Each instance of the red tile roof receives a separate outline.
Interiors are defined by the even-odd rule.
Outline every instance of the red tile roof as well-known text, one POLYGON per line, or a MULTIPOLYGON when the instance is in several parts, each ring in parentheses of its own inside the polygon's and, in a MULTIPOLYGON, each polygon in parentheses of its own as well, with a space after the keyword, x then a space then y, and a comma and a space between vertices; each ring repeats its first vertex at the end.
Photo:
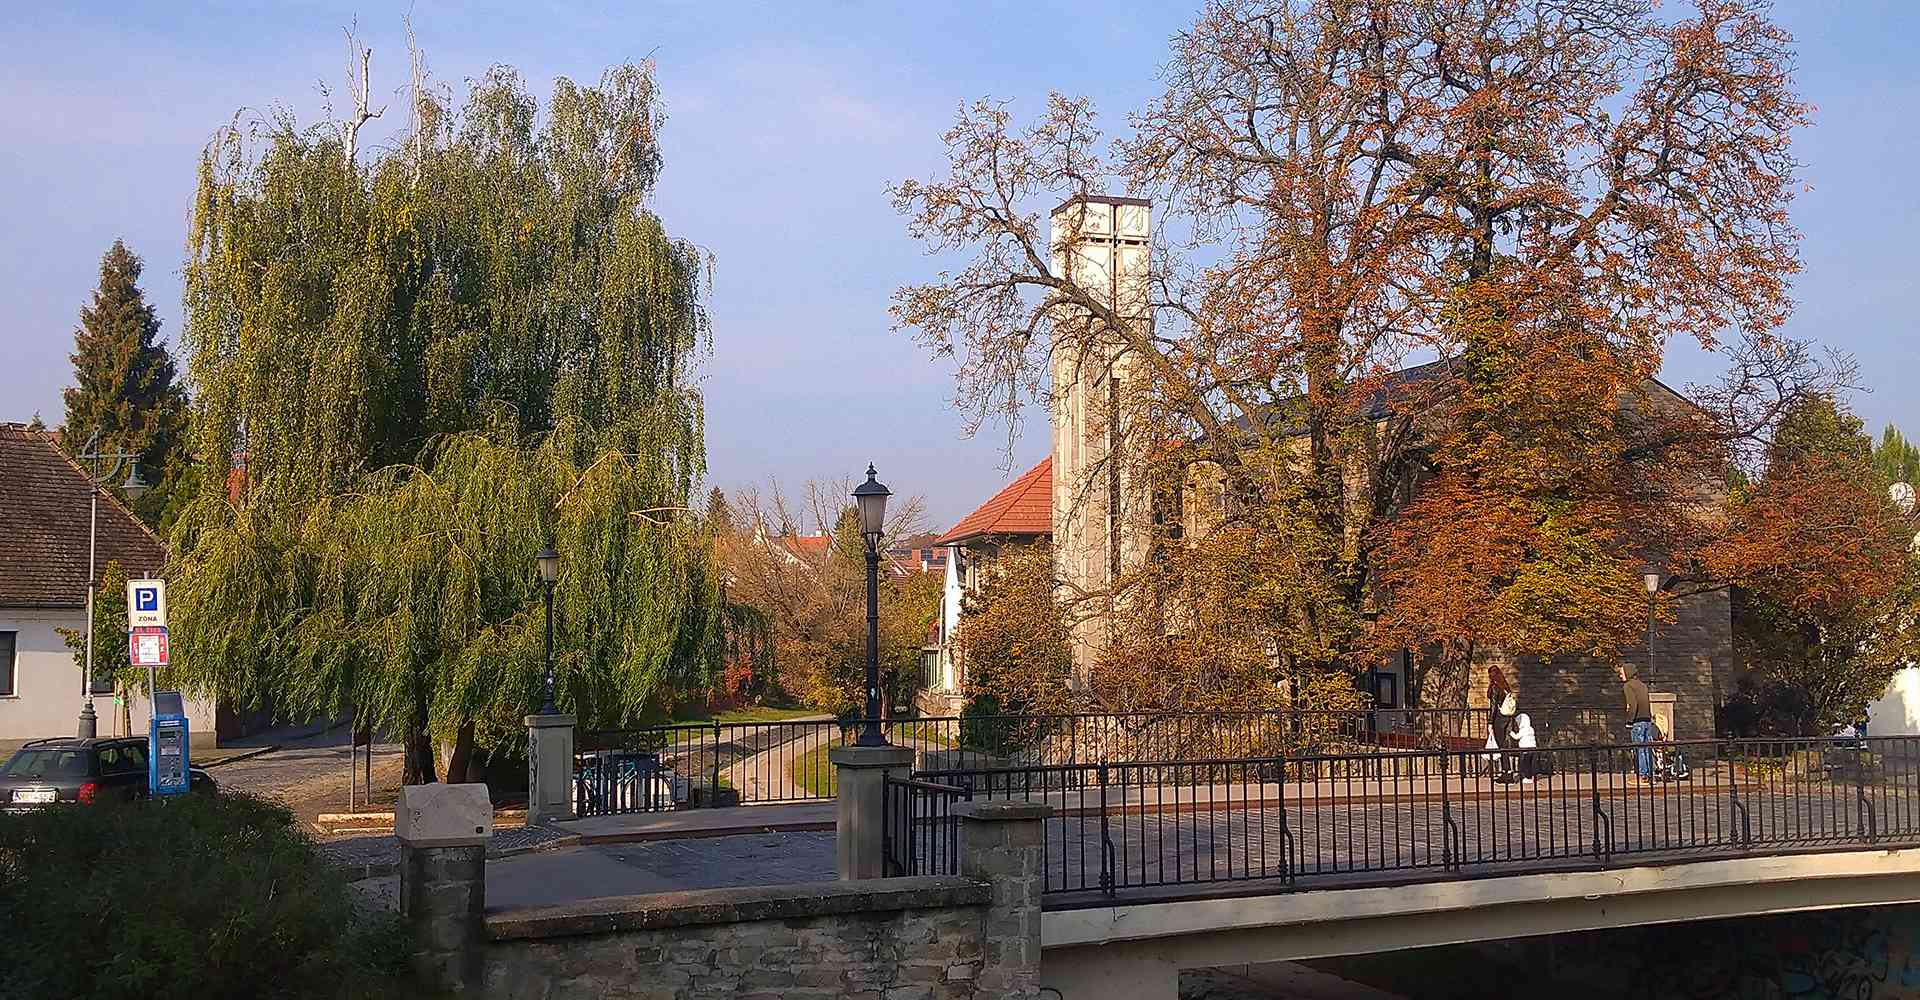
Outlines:
POLYGON ((950 545, 980 536, 1023 536, 1050 535, 1052 527, 1052 506, 1051 457, 1044 460, 991 498, 936 541, 936 545, 950 545))
MULTIPOLYGON (((50 434, 15 425, 0 425, 0 607, 83 607, 86 599, 90 484, 81 469, 56 447, 50 434)), ((102 491, 99 503, 95 579, 109 562, 116 559, 131 577, 162 569, 168 557, 163 543, 109 493, 102 491)))
POLYGON ((831 535, 823 533, 813 535, 783 536, 778 540, 793 556, 805 558, 816 558, 826 555, 830 550, 833 539, 831 535))

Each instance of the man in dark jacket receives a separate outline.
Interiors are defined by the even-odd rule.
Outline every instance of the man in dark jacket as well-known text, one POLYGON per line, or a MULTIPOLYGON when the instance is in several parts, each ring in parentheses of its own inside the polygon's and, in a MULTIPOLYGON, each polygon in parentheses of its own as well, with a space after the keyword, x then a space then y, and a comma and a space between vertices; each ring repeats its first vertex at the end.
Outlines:
POLYGON ((1635 753, 1635 767, 1637 775, 1643 780, 1650 780, 1652 772, 1652 751, 1646 746, 1653 740, 1653 725, 1649 692, 1644 682, 1635 677, 1633 667, 1622 663, 1617 670, 1622 681, 1631 742, 1640 747, 1635 753))

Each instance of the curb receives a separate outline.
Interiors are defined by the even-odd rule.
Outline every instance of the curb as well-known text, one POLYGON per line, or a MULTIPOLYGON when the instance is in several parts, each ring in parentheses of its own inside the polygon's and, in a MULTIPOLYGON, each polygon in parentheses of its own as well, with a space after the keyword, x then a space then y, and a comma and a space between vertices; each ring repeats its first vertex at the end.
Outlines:
MULTIPOLYGON (((397 875, 399 871, 399 861, 328 861, 345 872, 347 882, 352 883, 370 879, 397 875)), ((527 854, 551 851, 581 846, 581 838, 577 835, 566 835, 554 839, 516 847, 489 850, 486 855, 488 861, 499 860, 527 854)))
POLYGON ((836 829, 835 821, 806 821, 681 830, 636 831, 596 834, 574 834, 581 846, 670 840, 697 839, 767 833, 810 832, 830 832, 836 829))
POLYGON ((230 763, 252 759, 281 749, 277 744, 251 749, 246 752, 223 758, 210 763, 195 765, 203 769, 210 770, 230 763))

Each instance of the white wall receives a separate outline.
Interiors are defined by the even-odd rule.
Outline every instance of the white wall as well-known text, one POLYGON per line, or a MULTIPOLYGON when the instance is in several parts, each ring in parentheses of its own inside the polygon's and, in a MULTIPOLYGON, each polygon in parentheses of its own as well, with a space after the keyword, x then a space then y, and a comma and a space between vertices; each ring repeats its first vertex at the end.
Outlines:
MULTIPOLYGON (((0 608, 0 631, 15 631, 17 654, 14 696, 0 696, 0 742, 77 734, 82 671, 56 628, 83 628, 86 616, 82 610, 12 609, 0 608)), ((215 731, 214 705, 206 699, 187 699, 186 708, 195 744, 210 743, 215 731)), ((120 714, 110 694, 93 697, 99 735, 120 735, 120 714)), ((134 735, 145 734, 149 715, 148 698, 142 693, 135 693, 131 707, 134 735)), ((96 656, 102 643, 125 643, 125 633, 95 634, 96 656)))
POLYGON ((1908 666, 1897 672, 1884 695, 1868 707, 1869 736, 1920 735, 1920 666, 1908 666))
POLYGON ((953 655, 953 637, 960 623, 961 605, 964 594, 959 567, 962 551, 961 546, 950 546, 945 569, 941 608, 942 618, 942 630, 940 656, 940 690, 950 691, 957 689, 957 672, 953 655))

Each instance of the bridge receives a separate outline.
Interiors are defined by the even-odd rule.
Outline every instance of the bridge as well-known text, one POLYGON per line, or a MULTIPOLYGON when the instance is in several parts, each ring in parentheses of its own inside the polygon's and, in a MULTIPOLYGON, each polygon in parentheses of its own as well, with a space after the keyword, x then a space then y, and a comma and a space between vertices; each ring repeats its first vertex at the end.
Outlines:
POLYGON ((1920 902, 1920 849, 1820 851, 1780 856, 1684 861, 1669 864, 1296 892, 1264 890, 1181 900, 1050 909, 1043 913, 1041 983, 1066 1000, 1148 998, 1169 1000, 1177 995, 1180 971, 1304 960, 1444 945, 1508 940, 1605 929, 1920 902))
MULTIPOLYGON (((1884 910, 1920 899, 1920 738, 1721 740, 1653 744, 1552 746, 1514 753, 1349 729, 1322 745, 1261 745, 1300 734, 1289 719, 1229 738, 1185 722, 1177 738, 1121 739, 1104 720, 1051 736, 1026 753, 967 749, 923 721, 893 721, 894 746, 844 749, 838 723, 685 735, 679 757, 601 738, 585 751, 574 789, 580 812, 686 815, 669 771, 697 767, 716 777, 775 761, 791 743, 790 782, 758 782, 785 798, 819 794, 803 771, 830 757, 835 834, 797 837, 779 851, 788 886, 736 871, 703 892, 587 899, 549 907, 524 899, 489 915, 488 962, 529 983, 564 981, 605 991, 639 979, 632 955, 648 955, 645 975, 734 975, 697 957, 746 939, 807 965, 817 941, 836 942, 822 956, 874 955, 832 975, 809 967, 809 982, 939 983, 938 995, 981 997, 970 976, 1023 976, 1061 1000, 1175 997, 1182 971, 1367 956, 1442 945, 1520 941, 1592 931, 1737 919, 1904 920, 1896 935, 1920 945, 1920 910, 1884 910)), ((1899 987, 1849 987, 1845 996, 1920 996, 1920 951, 1899 987)), ((783 989, 788 969, 741 969, 734 989, 783 989)), ((724 811, 741 815, 828 807, 824 801, 724 811)), ((1897 932, 1875 925, 1858 936, 1884 943, 1897 932)))

